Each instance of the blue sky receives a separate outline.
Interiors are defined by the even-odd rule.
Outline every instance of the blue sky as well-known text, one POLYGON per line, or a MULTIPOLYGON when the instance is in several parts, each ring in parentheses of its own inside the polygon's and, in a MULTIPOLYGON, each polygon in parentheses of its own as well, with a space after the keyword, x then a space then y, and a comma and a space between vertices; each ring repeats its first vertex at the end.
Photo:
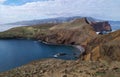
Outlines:
POLYGON ((26 3, 39 1, 49 1, 47 0, 7 0, 2 4, 9 5, 22 5, 26 3))
POLYGON ((26 20, 41 19, 49 18, 60 17, 78 16, 89 16, 101 19, 108 20, 116 20, 120 21, 120 0, 0 0, 0 23, 6 23, 20 21, 26 20))

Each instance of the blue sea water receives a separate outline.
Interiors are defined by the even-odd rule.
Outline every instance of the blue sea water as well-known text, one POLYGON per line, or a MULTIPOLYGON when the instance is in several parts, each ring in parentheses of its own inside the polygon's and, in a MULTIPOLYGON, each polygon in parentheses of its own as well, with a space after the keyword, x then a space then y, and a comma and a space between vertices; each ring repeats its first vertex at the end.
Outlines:
POLYGON ((60 45, 49 45, 39 42, 31 40, 18 40, 12 39, 14 40, 0 40, 0 72, 12 69, 13 68, 26 64, 32 61, 41 59, 50 58, 54 58, 53 54, 54 55, 58 53, 65 53, 68 55, 61 56, 57 58, 59 59, 70 60, 74 60, 76 59, 74 54, 78 54, 78 55, 80 54, 79 50, 75 48, 70 46, 60 45))
POLYGON ((111 21, 113 22, 109 22, 111 26, 113 31, 120 30, 120 20, 119 22, 111 21))

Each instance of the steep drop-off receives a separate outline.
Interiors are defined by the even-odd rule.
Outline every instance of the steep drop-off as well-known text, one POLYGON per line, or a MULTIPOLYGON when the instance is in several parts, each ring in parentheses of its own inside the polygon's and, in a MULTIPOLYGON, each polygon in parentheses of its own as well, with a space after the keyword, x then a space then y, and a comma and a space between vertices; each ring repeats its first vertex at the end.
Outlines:
POLYGON ((104 35, 100 35, 98 36, 94 39, 90 41, 87 45, 86 50, 83 54, 81 58, 81 59, 86 60, 96 60, 94 61, 98 60, 102 60, 113 61, 117 60, 120 61, 120 30, 104 35))
POLYGON ((67 44, 77 45, 75 44, 80 45, 86 45, 86 44, 89 40, 94 38, 96 37, 96 33, 91 25, 87 23, 85 18, 80 18, 82 19, 77 19, 70 22, 65 23, 57 25, 56 25, 53 27, 52 27, 49 29, 50 31, 48 35, 42 38, 42 36, 41 38, 39 34, 37 38, 36 36, 36 38, 44 41, 48 43, 57 44, 65 44, 69 45, 67 44))

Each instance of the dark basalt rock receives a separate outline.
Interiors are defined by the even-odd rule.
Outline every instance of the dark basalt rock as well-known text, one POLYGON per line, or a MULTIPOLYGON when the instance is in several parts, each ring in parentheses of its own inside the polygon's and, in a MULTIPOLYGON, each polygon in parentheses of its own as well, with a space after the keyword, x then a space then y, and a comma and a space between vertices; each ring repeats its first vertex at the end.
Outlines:
POLYGON ((94 19, 90 18, 85 18, 86 22, 92 26, 96 32, 103 32, 104 31, 108 32, 112 31, 111 25, 110 25, 108 21, 102 21, 98 22, 97 20, 97 23, 94 19))
POLYGON ((104 22, 93 22, 91 25, 94 29, 96 32, 107 31, 112 31, 110 24, 106 21, 104 22))

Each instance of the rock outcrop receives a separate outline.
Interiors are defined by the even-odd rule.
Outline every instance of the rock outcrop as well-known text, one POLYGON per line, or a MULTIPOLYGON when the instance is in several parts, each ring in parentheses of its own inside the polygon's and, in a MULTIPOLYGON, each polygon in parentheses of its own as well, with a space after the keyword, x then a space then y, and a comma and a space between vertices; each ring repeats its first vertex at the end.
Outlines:
POLYGON ((101 22, 92 22, 91 25, 94 29, 96 32, 108 31, 112 31, 110 24, 106 21, 104 22, 105 21, 101 22))
POLYGON ((112 30, 111 26, 108 21, 97 21, 90 17, 86 17, 86 22, 90 24, 94 29, 96 32, 103 32, 101 31, 111 32, 112 30))
POLYGON ((81 58, 81 59, 86 60, 95 60, 93 61, 100 60, 114 61, 118 60, 116 61, 120 61, 120 53, 119 55, 120 51, 120 30, 104 35, 100 35, 94 39, 90 41, 87 45, 86 50, 83 54, 81 58))

